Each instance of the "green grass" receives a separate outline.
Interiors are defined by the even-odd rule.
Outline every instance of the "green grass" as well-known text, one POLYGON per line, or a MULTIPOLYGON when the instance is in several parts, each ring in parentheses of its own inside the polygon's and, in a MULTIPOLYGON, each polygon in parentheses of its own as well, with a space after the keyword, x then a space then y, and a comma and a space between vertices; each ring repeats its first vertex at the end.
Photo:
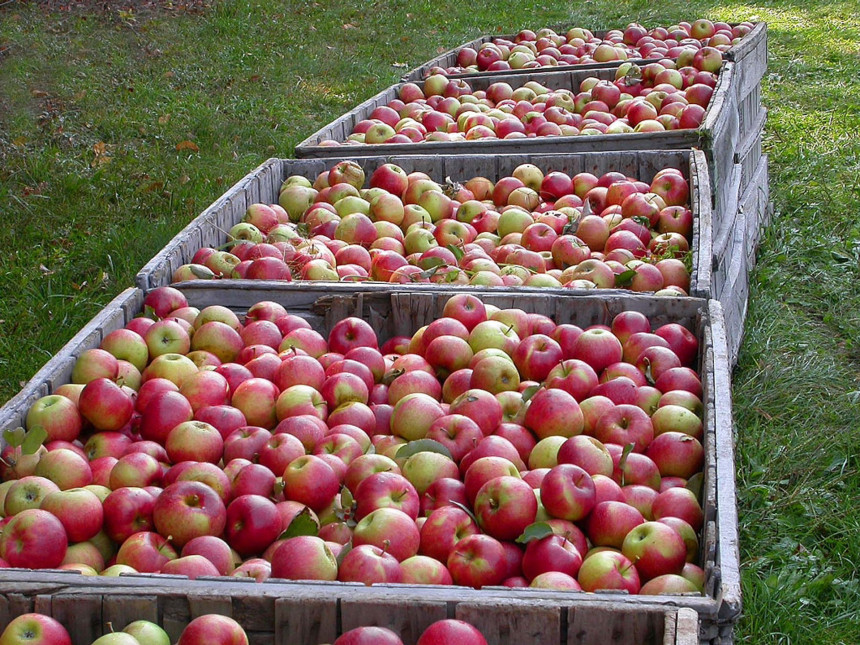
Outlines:
POLYGON ((244 0, 219 2, 200 15, 178 11, 141 15, 114 10, 104 13, 47 13, 29 2, 0 9, 0 42, 12 45, 0 65, 0 249, 0 402, 8 398, 101 307, 132 282, 136 272, 180 229, 228 187, 269 156, 290 156, 297 142, 391 83, 404 71, 457 44, 484 34, 561 23, 610 28, 635 19, 653 25, 698 17, 766 20, 769 24, 770 65, 762 96, 769 113, 765 145, 770 161, 774 222, 763 238, 752 285, 746 335, 734 379, 744 612, 735 637, 741 643, 860 643, 860 608, 857 422, 860 395, 860 231, 855 212, 860 194, 860 82, 856 73, 860 43, 855 3, 787 0, 753 3, 704 1, 548 3, 477 3, 380 0, 351 3, 307 2, 256 3, 244 0), (198 149, 176 149, 187 140, 198 149))

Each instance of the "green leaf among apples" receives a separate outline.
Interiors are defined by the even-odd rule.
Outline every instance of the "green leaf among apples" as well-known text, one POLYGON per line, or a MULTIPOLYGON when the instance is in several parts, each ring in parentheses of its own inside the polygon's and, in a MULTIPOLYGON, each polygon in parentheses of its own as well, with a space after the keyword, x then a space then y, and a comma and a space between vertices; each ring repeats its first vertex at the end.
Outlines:
POLYGON ((526 528, 522 534, 514 541, 519 544, 526 544, 532 541, 539 540, 554 534, 551 525, 545 522, 536 522, 526 527, 526 528))
POLYGON ((309 508, 306 507, 296 515, 290 523, 286 530, 280 535, 279 539, 283 539, 301 536, 318 536, 318 530, 317 522, 313 519, 309 508))
POLYGON ((405 459, 420 452, 433 452, 441 454, 453 460, 452 456, 448 448, 439 442, 431 439, 419 439, 406 444, 397 451, 397 458, 405 459))

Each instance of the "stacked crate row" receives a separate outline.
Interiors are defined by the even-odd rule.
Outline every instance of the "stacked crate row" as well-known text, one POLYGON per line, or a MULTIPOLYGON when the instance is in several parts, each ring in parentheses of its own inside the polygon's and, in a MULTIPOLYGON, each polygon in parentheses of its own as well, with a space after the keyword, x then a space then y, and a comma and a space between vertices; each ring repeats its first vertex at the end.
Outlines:
MULTIPOLYGON (((260 585, 228 578, 188 580, 159 576, 77 579, 70 573, 5 570, 0 573, 0 587, 10 615, 30 608, 55 611, 77 629, 90 634, 105 628, 98 611, 88 616, 69 614, 68 604, 59 599, 55 610, 52 601, 65 593, 101 609, 101 615, 110 615, 115 597, 139 606, 138 592, 158 599, 158 620, 168 620, 176 595, 201 596, 220 612, 238 618, 246 616, 247 606, 276 619, 262 623, 284 630, 270 642, 321 643, 315 639, 333 629, 324 617, 337 608, 342 614, 351 603, 380 605, 378 624, 396 627, 412 623, 417 602, 423 601, 434 607, 432 615, 478 618, 488 635, 500 630, 493 643, 602 642, 609 629, 619 643, 663 643, 668 629, 661 626, 678 606, 696 610, 701 642, 728 643, 740 606, 729 373, 725 330, 720 303, 693 298, 656 299, 607 291, 587 298, 570 295, 553 298, 507 292, 480 294, 482 301, 502 307, 517 307, 577 325, 608 324, 620 311, 640 311, 655 323, 678 322, 695 331, 700 343, 699 371, 702 375, 706 458, 702 497, 705 519, 701 548, 706 577, 705 594, 619 597, 614 593, 576 594, 531 589, 389 586, 368 587, 336 583, 299 583, 272 579, 260 585), (502 616, 520 626, 520 621, 537 620, 532 641, 526 641, 523 633, 496 622, 502 616), (307 615, 308 610, 322 612, 315 620, 307 615), (519 603, 521 615, 510 609, 519 603), (283 640, 284 633, 300 637, 283 640)), ((347 316, 356 315, 370 321, 382 339, 407 333, 438 318, 449 294, 435 292, 355 291, 339 294, 322 285, 294 285, 299 288, 278 291, 269 296, 309 320, 323 333, 347 316)), ((98 347, 105 336, 142 312, 144 293, 131 288, 116 298, 34 377, 29 388, 0 412, 0 427, 22 426, 31 403, 69 381, 76 358, 87 349, 98 347)), ((206 296, 193 302, 201 306, 214 303, 206 296)))
MULTIPOLYGON (((259 585, 224 579, 189 580, 158 576, 79 580, 68 574, 0 571, 0 623, 31 609, 57 616, 74 631, 75 642, 88 643, 103 632, 106 621, 127 622, 137 612, 164 625, 174 638, 193 616, 211 611, 236 616, 252 633, 254 643, 324 643, 357 624, 384 624, 404 632, 407 644, 431 619, 461 617, 479 626, 493 643, 729 643, 740 612, 740 599, 729 373, 741 340, 750 270, 761 230, 768 218, 767 161, 760 148, 765 113, 760 103, 760 83, 766 64, 766 28, 761 24, 727 55, 712 102, 700 130, 645 134, 558 137, 539 140, 331 147, 317 145, 327 139, 345 139, 356 122, 397 94, 397 87, 387 89, 303 142, 296 150, 299 160, 271 159, 258 167, 201 214, 137 275, 138 289, 127 290, 102 311, 0 411, 0 429, 22 426, 30 403, 69 381, 75 358, 141 312, 144 292, 170 283, 174 271, 203 246, 219 246, 227 242, 224 231, 241 219, 250 203, 276 202, 281 183, 292 174, 312 178, 342 158, 356 159, 367 171, 389 162, 439 178, 500 177, 524 162, 570 173, 618 171, 645 179, 664 166, 681 168, 691 184, 691 206, 696 216, 690 298, 655 299, 614 290, 588 294, 546 289, 492 289, 365 284, 277 283, 228 280, 179 283, 192 306, 223 304, 241 313, 257 300, 275 300, 300 313, 322 332, 347 315, 358 315, 370 321, 382 337, 411 332, 440 316, 445 297, 469 289, 487 302, 547 314, 557 322, 606 325, 618 311, 634 309, 658 320, 680 322, 695 330, 701 345, 700 366, 705 392, 706 459, 703 504, 706 518, 701 563, 707 574, 705 594, 619 598, 610 593, 576 594, 532 590, 392 587, 272 581, 259 585), (82 601, 91 609, 86 619, 76 612, 82 601)), ((587 74, 614 79, 615 69, 605 66, 593 69, 472 76, 469 80, 478 88, 502 78, 515 87, 531 80, 558 87, 575 87, 587 74)))

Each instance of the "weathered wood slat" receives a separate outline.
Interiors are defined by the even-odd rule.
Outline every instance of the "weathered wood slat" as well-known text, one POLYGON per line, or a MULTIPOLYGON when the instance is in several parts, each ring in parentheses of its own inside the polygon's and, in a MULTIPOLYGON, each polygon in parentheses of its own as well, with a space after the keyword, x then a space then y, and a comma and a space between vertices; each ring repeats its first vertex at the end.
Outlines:
POLYGON ((562 643, 562 608, 542 603, 459 603, 456 608, 456 618, 470 623, 478 628, 485 637, 490 645, 542 645, 546 643, 562 643))
POLYGON ((419 602, 404 604, 394 607, 387 603, 355 601, 342 601, 340 607, 341 628, 342 632, 364 625, 385 627, 399 634, 405 645, 413 645, 428 626, 434 622, 447 618, 447 602, 419 602))

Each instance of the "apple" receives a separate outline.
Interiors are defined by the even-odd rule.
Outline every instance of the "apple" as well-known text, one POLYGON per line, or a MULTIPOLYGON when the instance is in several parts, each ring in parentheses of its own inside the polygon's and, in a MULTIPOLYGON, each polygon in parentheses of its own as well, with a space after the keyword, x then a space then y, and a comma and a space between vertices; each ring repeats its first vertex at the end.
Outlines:
POLYGON ((398 635, 393 631, 385 627, 373 626, 361 626, 346 631, 334 641, 334 645, 403 645, 403 643, 398 635))
POLYGON ((124 486, 113 491, 103 501, 104 532, 116 543, 121 543, 136 532, 149 531, 153 526, 152 514, 155 502, 155 497, 141 487, 124 486))
POLYGON ((636 405, 620 404, 602 414, 593 429, 593 436, 603 443, 612 443, 621 445, 634 444, 633 450, 637 452, 644 452, 654 437, 654 429, 650 418, 646 412, 636 405))
POLYGON ((582 468, 573 464, 560 464, 551 468, 540 484, 541 502, 548 513, 553 517, 572 521, 576 521, 586 518, 594 507, 596 502, 596 493, 593 481, 590 475, 582 468))
POLYGON ((401 562, 402 580, 404 584, 409 584, 426 585, 430 584, 437 585, 448 585, 453 584, 451 576, 444 564, 438 560, 424 555, 415 555, 401 562))
POLYGON ((338 569, 338 580, 342 582, 361 582, 367 585, 371 585, 375 583, 397 583, 402 581, 402 573, 399 561, 394 556, 379 548, 370 544, 362 544, 351 549, 344 557, 338 569))
POLYGON ((189 421, 193 418, 193 408, 186 398, 177 391, 166 390, 156 394, 143 411, 139 427, 139 433, 143 439, 159 442, 163 445, 170 431, 178 424, 189 421))
POLYGON ((297 458, 291 462, 283 474, 284 490, 287 499, 298 501, 318 512, 330 505, 339 491, 340 483, 338 476, 329 464, 319 456, 313 455, 305 455, 297 458))
POLYGON ((34 471, 34 475, 45 478, 53 482, 62 490, 81 487, 91 484, 93 480, 92 471, 85 457, 75 450, 64 448, 59 448, 51 450, 42 456, 34 471))
POLYGON ((134 403, 131 397, 118 385, 114 381, 103 377, 94 379, 88 382, 81 392, 78 404, 78 408, 82 417, 89 421, 98 431, 118 431, 128 423, 134 410, 134 403))
POLYGON ((644 518, 639 510, 623 502, 617 501, 605 501, 597 504, 593 509, 587 520, 587 534, 593 546, 608 546, 620 548, 626 535, 635 527, 645 522, 644 518))
POLYGON ((217 614, 205 614, 192 620, 182 632, 176 645, 248 645, 248 638, 240 624, 230 617, 217 614))
POLYGON ((353 531, 353 545, 369 544, 376 546, 393 556, 400 562, 417 554, 421 538, 420 533, 413 518, 398 509, 387 507, 373 510, 362 518, 356 525, 353 531))
POLYGON ((564 537, 555 534, 528 542, 522 560, 523 575, 530 581, 541 574, 552 571, 564 573, 575 578, 578 573, 583 561, 582 555, 576 546, 564 537))
POLYGON ((124 627, 122 631, 134 637, 138 641, 140 645, 170 645, 171 641, 165 630, 155 623, 145 620, 135 620, 124 627))
POLYGON ((574 397, 566 390, 555 388, 542 388, 531 399, 524 418, 524 425, 533 432, 540 439, 551 436, 571 437, 582 433, 584 426, 584 417, 579 405, 574 397))
POLYGON ((469 294, 458 294, 448 299, 445 304, 442 315, 445 317, 450 317, 454 318, 460 322, 470 331, 479 323, 485 321, 487 317, 486 309, 483 303, 476 296, 469 294))
POLYGON ((0 645, 72 645, 71 637, 65 627, 55 619, 42 613, 25 613, 10 620, 0 635, 0 645))
POLYGON ((687 547, 681 535, 670 526, 656 521, 650 521, 639 525, 631 530, 625 538, 622 544, 621 551, 630 561, 634 562, 641 579, 648 580, 666 574, 680 574, 686 561, 687 547))
POLYGON ((493 537, 483 534, 475 534, 464 537, 457 541, 450 553, 446 564, 455 584, 477 588, 498 585, 504 580, 505 568, 504 564, 506 559, 505 550, 501 543, 493 537))
POLYGON ((272 575, 278 578, 283 578, 293 580, 322 580, 333 581, 337 579, 338 566, 330 547, 318 536, 300 536, 286 539, 275 551, 272 556, 272 575))
POLYGON ((234 498, 226 508, 224 535, 227 542, 240 556, 245 557, 261 553, 272 543, 276 540, 281 531, 281 524, 279 511, 271 500, 260 495, 250 494, 244 494, 234 498))
POLYGON ((499 540, 513 540, 520 536, 527 526, 534 523, 538 508, 537 501, 531 486, 518 477, 510 476, 500 476, 485 482, 477 492, 473 505, 479 526, 487 533, 499 540))
POLYGON ((216 567, 217 575, 226 576, 231 574, 237 563, 236 554, 226 542, 218 536, 205 535, 190 539, 182 548, 180 555, 184 556, 196 555, 204 557, 216 567))
POLYGON ((91 491, 83 488, 72 488, 72 489, 56 491, 47 495, 42 501, 40 508, 49 512, 59 519, 63 525, 70 542, 84 542, 91 539, 102 529, 104 514, 103 505, 98 496, 91 491))
POLYGON ((47 434, 46 441, 59 440, 74 441, 79 435, 83 426, 83 419, 77 405, 70 399, 59 394, 52 394, 40 398, 31 405, 26 415, 25 426, 29 430, 39 427, 43 428, 47 434))
POLYGON ((155 528, 162 536, 170 538, 173 544, 180 547, 193 538, 203 535, 220 535, 224 529, 227 519, 227 511, 221 499, 215 491, 207 485, 200 482, 190 481, 179 481, 167 486, 157 498, 153 508, 153 520, 155 528))
POLYGON ((638 573, 632 562, 620 552, 610 550, 606 550, 587 554, 579 571, 577 579, 584 591, 592 592, 602 590, 619 590, 634 594, 638 593, 641 585, 638 573))
POLYGON ((403 476, 413 485, 419 496, 423 495, 431 484, 438 479, 458 477, 459 471, 458 465, 448 456, 432 451, 420 451, 408 457, 402 466, 403 476))
POLYGON ((416 645, 487 645, 487 641, 478 629, 465 621, 454 619, 444 619, 433 623, 423 632, 416 642, 416 645))
POLYGON ((704 513, 695 494, 690 489, 679 487, 672 487, 659 493, 652 506, 652 513, 655 521, 670 517, 676 517, 686 521, 697 532, 701 529, 704 522, 704 513))
POLYGON ((12 567, 37 569, 56 568, 63 562, 68 545, 68 539, 63 525, 60 520, 48 511, 37 508, 27 508, 10 517, 4 527, 0 543, 0 557, 12 567))

